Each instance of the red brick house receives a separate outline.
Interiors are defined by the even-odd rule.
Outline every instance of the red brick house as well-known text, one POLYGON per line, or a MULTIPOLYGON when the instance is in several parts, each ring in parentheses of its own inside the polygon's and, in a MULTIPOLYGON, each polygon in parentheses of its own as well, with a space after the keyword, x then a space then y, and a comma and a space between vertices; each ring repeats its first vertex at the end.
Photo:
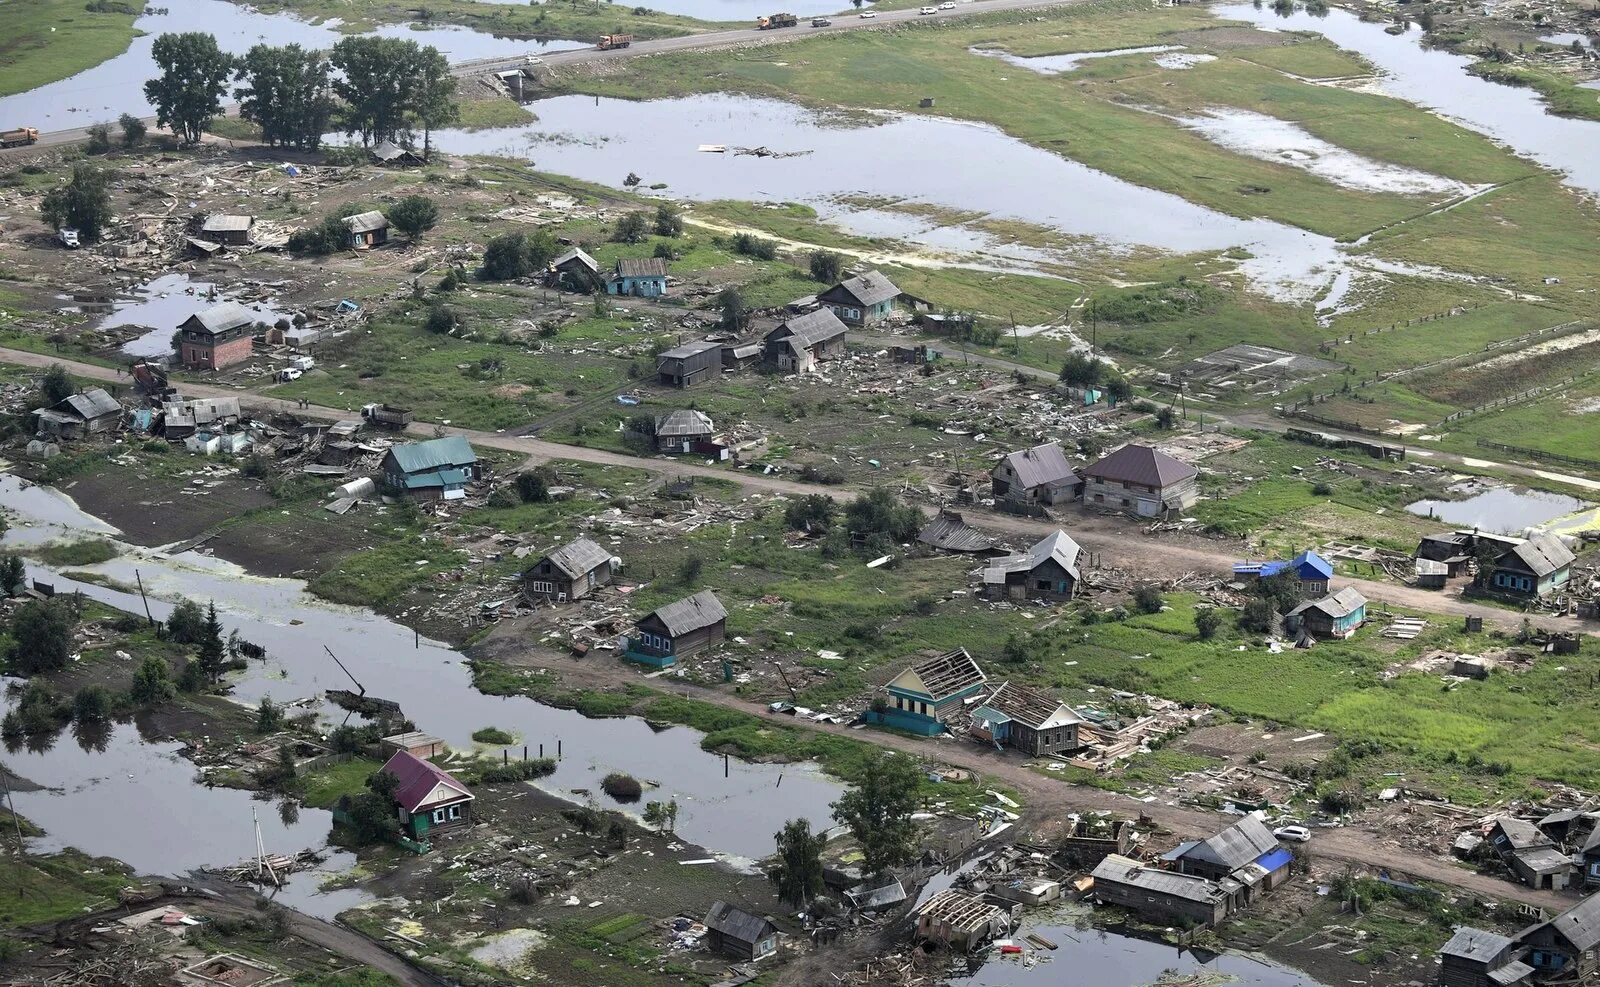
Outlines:
POLYGON ((180 325, 179 360, 188 368, 217 370, 251 359, 254 325, 258 320, 255 314, 236 302, 224 302, 194 314, 180 325))

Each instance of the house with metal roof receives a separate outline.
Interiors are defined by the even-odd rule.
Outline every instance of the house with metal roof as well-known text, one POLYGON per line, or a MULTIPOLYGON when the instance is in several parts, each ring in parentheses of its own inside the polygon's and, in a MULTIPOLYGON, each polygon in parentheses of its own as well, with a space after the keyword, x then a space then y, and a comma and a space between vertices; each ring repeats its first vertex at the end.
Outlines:
POLYGON ((52 407, 35 409, 34 414, 37 433, 59 438, 72 438, 109 431, 121 421, 124 411, 121 405, 102 388, 93 388, 81 393, 71 395, 52 407))
POLYGON ((387 242, 390 223, 386 216, 380 211, 374 210, 344 217, 342 221, 350 232, 350 247, 359 250, 380 246, 387 242))
POLYGON ((946 732, 945 721, 962 712, 969 701, 979 694, 988 679, 965 647, 947 653, 923 659, 903 670, 887 683, 888 702, 881 709, 876 702, 865 718, 869 721, 928 736, 946 732))
POLYGON ((802 373, 813 370, 820 361, 840 359, 845 355, 846 341, 846 326, 832 309, 822 308, 806 314, 790 317, 766 334, 763 340, 763 358, 766 363, 785 373, 802 373))
POLYGON ((1441 966, 1439 980, 1441 987, 1510 987, 1527 979, 1534 969, 1521 959, 1527 953, 1514 938, 1462 925, 1439 950, 1441 966))
POLYGON ((470 821, 470 809, 474 796, 466 786, 443 769, 406 751, 396 751, 380 770, 394 777, 397 783, 393 796, 401 823, 413 839, 423 840, 437 830, 467 825, 470 821))
POLYGON ((752 914, 722 901, 717 901, 711 907, 704 920, 707 931, 706 944, 712 950, 743 961, 757 961, 778 952, 778 929, 770 919, 752 914))
POLYGON ((1417 559, 1443 563, 1446 567, 1446 578, 1456 578, 1466 574, 1468 565, 1474 561, 1480 545, 1494 546, 1497 553, 1501 553, 1521 543, 1524 539, 1473 529, 1456 529, 1451 531, 1430 534, 1422 537, 1414 554, 1417 559))
POLYGON ((895 301, 902 293, 890 280, 875 269, 863 274, 849 278, 818 294, 816 298, 820 305, 830 310, 844 323, 860 327, 880 322, 893 311, 895 301))
POLYGON ((667 295, 668 279, 668 269, 665 259, 657 257, 642 258, 624 258, 617 261, 613 270, 606 280, 605 285, 608 294, 620 296, 661 297, 667 295))
POLYGON ((1019 503, 1045 506, 1069 502, 1081 492, 1083 483, 1057 443, 1051 442, 1006 454, 991 471, 993 497, 1019 503))
POLYGON ((231 246, 248 246, 251 242, 251 236, 255 220, 253 216, 245 215, 216 213, 208 215, 201 227, 201 233, 205 240, 231 246))
POLYGON ((1353 587, 1346 587, 1336 592, 1319 599, 1302 603, 1290 611, 1291 624, 1297 622, 1300 630, 1314 638, 1350 638, 1365 621, 1366 597, 1353 587))
POLYGON ((1241 579, 1248 578, 1265 579, 1287 572, 1292 573, 1299 584, 1301 596, 1322 596, 1327 594, 1333 573, 1333 564, 1312 550, 1305 550, 1290 561, 1277 560, 1256 562, 1242 562, 1233 564, 1232 569, 1234 576, 1241 579))
POLYGON ((1116 510, 1142 517, 1158 517, 1188 508, 1198 499, 1198 469, 1152 447, 1129 443, 1079 472, 1084 481, 1083 506, 1116 510))
POLYGON ((1078 564, 1081 550, 1077 543, 1063 531, 1057 530, 1034 544, 1024 553, 992 559, 982 573, 983 590, 988 599, 1035 599, 1058 602, 1072 599, 1080 579, 1078 564))
POLYGON ((1537 889, 1562 890, 1570 883, 1574 869, 1572 856, 1559 850, 1555 841, 1540 827, 1531 821, 1504 814, 1493 821, 1487 835, 1489 844, 1521 882, 1537 889))
POLYGON ((1591 895, 1553 918, 1518 933, 1518 943, 1527 950, 1525 962, 1533 968, 1532 981, 1536 983, 1558 982, 1565 983, 1579 983, 1600 973, 1600 896, 1591 895))
POLYGON ((559 602, 569 602, 585 598, 601 586, 610 585, 622 561, 590 538, 579 538, 545 555, 523 572, 523 592, 532 599, 559 602))
POLYGON ((1053 756, 1080 748, 1079 728, 1085 721, 1069 706, 1057 698, 1019 684, 1003 682, 980 701, 972 711, 969 733, 981 742, 1000 748, 1010 747, 1032 757, 1053 756))
POLYGON ((581 248, 574 246, 551 261, 545 280, 548 286, 592 294, 601 283, 598 265, 594 258, 581 248))
POLYGON ((1197 926, 1213 926, 1226 918, 1231 909, 1231 897, 1217 882, 1200 876, 1181 873, 1147 865, 1121 854, 1108 854, 1092 871, 1092 894, 1103 903, 1128 909, 1145 916, 1197 926))
POLYGON ((706 414, 697 410, 678 410, 657 418, 655 422, 655 438, 658 451, 665 453, 709 453, 713 451, 708 447, 715 435, 715 427, 711 418, 706 414))
POLYGON ((1558 537, 1541 533, 1509 548, 1495 560, 1489 579, 1489 588, 1495 592, 1522 598, 1539 598, 1558 592, 1568 584, 1575 555, 1558 537))
POLYGON ((657 359, 658 382, 663 385, 682 389, 713 381, 720 375, 723 365, 723 343, 702 340, 684 344, 662 352, 657 359))
POLYGON ((666 605, 644 616, 636 622, 634 634, 623 636, 621 652, 624 658, 659 668, 669 667, 678 659, 723 641, 726 636, 727 610, 711 590, 703 590, 691 596, 666 605))
POLYGON ((384 485, 393 493, 421 500, 457 500, 465 498, 467 486, 480 478, 479 460, 467 440, 461 436, 447 436, 421 442, 398 444, 389 449, 380 464, 380 471, 384 485))
POLYGON ((1270 829, 1256 816, 1248 815, 1219 833, 1205 840, 1185 844, 1166 856, 1180 873, 1195 875, 1219 882, 1241 905, 1259 893, 1275 888, 1288 879, 1293 856, 1277 840, 1270 829))
POLYGON ((178 351, 180 362, 192 369, 219 370, 248 360, 252 357, 254 327, 258 321, 258 315, 236 302, 226 301, 195 313, 179 325, 178 351))

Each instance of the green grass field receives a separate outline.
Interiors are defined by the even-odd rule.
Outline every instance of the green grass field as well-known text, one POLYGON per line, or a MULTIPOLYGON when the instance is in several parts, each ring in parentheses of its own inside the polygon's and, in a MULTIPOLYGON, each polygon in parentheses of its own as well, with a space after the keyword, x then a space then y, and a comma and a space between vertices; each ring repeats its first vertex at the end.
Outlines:
MULTIPOLYGON (((138 7, 130 3, 121 11, 91 12, 81 0, 9 0, 4 9, 5 38, 0 39, 0 96, 14 95, 76 74, 125 51, 135 34, 133 25, 138 7)), ((5 120, 0 127, 8 128, 33 125, 27 120, 5 120)))

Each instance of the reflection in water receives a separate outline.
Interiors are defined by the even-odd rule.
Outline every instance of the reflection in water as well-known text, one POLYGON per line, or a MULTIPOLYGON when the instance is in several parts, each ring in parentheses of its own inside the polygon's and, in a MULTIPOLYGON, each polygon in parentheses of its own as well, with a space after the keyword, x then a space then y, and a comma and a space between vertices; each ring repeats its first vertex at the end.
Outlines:
POLYGON ((1462 500, 1425 499, 1408 504, 1406 509, 1413 514, 1437 519, 1446 524, 1479 529, 1489 532, 1520 536, 1528 529, 1562 516, 1574 513, 1589 506, 1584 500, 1562 494, 1511 487, 1495 487, 1462 500))

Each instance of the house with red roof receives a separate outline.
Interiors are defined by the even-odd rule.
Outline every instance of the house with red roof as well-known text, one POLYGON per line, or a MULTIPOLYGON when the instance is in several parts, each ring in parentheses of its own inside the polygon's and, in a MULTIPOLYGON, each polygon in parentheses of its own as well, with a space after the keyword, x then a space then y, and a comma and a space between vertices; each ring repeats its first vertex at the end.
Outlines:
POLYGON ((431 831, 468 824, 470 820, 470 804, 474 797, 468 788, 443 769, 402 749, 393 754, 381 770, 397 779, 394 796, 400 821, 410 836, 423 841, 431 831))

